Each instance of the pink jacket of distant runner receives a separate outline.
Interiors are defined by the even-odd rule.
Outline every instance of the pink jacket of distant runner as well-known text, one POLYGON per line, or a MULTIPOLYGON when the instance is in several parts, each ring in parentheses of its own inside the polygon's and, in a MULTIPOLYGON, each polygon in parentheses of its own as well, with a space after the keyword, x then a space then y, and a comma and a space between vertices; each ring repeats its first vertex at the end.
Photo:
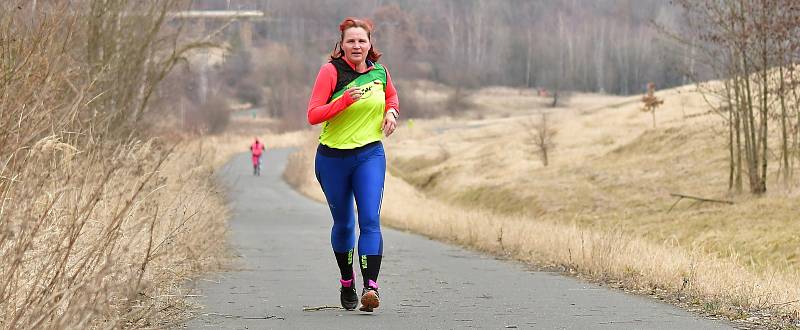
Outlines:
POLYGON ((261 156, 264 149, 264 144, 260 143, 260 141, 255 141, 251 146, 250 148, 252 153, 252 159, 253 165, 258 165, 258 163, 260 156, 261 156))

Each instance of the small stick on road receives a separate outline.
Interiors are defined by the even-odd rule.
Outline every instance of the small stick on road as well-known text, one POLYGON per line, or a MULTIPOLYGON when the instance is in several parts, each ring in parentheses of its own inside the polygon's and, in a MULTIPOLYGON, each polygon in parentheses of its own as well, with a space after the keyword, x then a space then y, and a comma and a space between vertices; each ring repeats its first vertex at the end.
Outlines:
POLYGON ((285 319, 283 317, 279 317, 275 315, 253 316, 247 316, 228 314, 215 313, 211 312, 213 313, 205 313, 202 315, 209 316, 218 316, 226 318, 243 319, 271 319, 275 318, 281 320, 285 319))
POLYGON ((328 309, 343 309, 343 308, 339 306, 335 306, 323 305, 324 306, 312 307, 307 307, 303 308, 303 311, 318 311, 328 309))

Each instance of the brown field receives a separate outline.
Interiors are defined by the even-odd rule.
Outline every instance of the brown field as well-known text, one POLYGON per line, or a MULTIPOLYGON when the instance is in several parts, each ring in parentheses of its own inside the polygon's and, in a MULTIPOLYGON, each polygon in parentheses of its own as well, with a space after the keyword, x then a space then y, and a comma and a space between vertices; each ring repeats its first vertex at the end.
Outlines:
MULTIPOLYGON (((656 114, 657 128, 653 128, 651 114, 640 112, 640 96, 626 97, 574 94, 559 108, 542 107, 547 101, 528 92, 505 88, 484 89, 472 96, 473 109, 459 117, 408 121, 386 142, 390 175, 387 180, 383 212, 385 224, 542 266, 552 267, 597 280, 614 283, 629 290, 660 297, 693 309, 739 320, 756 315, 772 315, 770 323, 800 312, 800 275, 797 270, 800 259, 800 224, 796 221, 800 208, 799 194, 771 183, 768 195, 759 198, 727 192, 726 127, 694 87, 682 87, 656 93, 667 102, 656 114), (549 167, 543 167, 530 139, 530 122, 538 119, 540 111, 547 111, 559 131, 549 167), (733 205, 682 200, 668 213, 676 199, 669 194, 674 193, 735 201, 733 205)), ((312 134, 301 153, 293 155, 285 176, 291 183, 318 200, 322 197, 311 170, 315 142, 312 134)))

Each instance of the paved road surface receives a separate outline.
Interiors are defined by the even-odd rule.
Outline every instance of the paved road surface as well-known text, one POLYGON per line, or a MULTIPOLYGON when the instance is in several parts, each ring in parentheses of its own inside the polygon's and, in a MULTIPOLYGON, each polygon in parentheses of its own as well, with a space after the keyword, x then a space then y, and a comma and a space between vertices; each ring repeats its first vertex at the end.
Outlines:
POLYGON ((385 254, 379 282, 381 286, 381 307, 373 313, 335 309, 304 311, 304 307, 338 306, 338 273, 329 244, 330 215, 326 206, 303 197, 290 188, 280 177, 290 150, 268 150, 264 159, 265 167, 261 177, 251 177, 249 154, 239 155, 221 170, 220 177, 229 188, 229 197, 233 203, 234 214, 230 224, 230 243, 239 256, 234 270, 207 276, 193 284, 205 308, 185 326, 192 329, 218 328, 231 329, 435 329, 476 328, 495 329, 518 328, 553 329, 676 329, 729 328, 725 323, 703 319, 676 308, 647 298, 628 295, 552 273, 528 271, 520 264, 498 260, 414 235, 384 228, 385 254))

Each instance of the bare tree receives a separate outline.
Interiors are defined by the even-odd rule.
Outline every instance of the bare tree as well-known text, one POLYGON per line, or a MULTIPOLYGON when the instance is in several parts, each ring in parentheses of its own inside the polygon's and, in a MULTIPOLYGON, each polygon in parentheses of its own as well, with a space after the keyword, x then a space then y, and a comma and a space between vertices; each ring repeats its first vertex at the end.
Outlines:
POLYGON ((531 141, 535 150, 539 155, 543 165, 548 167, 552 150, 556 147, 555 138, 558 132, 549 119, 547 112, 541 112, 538 122, 532 119, 524 124, 526 132, 528 132, 530 141, 531 141))
POLYGON ((699 43, 694 40, 683 40, 699 52, 698 60, 708 64, 718 77, 725 79, 719 88, 706 90, 724 100, 717 111, 727 121, 729 130, 728 139, 730 164, 729 187, 738 190, 741 185, 741 176, 746 173, 748 178, 750 191, 755 194, 763 194, 767 189, 767 172, 770 155, 770 126, 776 126, 780 142, 779 173, 787 187, 791 179, 792 155, 795 149, 790 147, 790 128, 789 119, 797 116, 797 102, 793 107, 786 100, 797 95, 798 85, 794 83, 793 72, 798 60, 792 52, 800 37, 800 13, 791 0, 695 1, 691 0, 680 0, 680 4, 685 10, 690 26, 698 35, 699 43))

